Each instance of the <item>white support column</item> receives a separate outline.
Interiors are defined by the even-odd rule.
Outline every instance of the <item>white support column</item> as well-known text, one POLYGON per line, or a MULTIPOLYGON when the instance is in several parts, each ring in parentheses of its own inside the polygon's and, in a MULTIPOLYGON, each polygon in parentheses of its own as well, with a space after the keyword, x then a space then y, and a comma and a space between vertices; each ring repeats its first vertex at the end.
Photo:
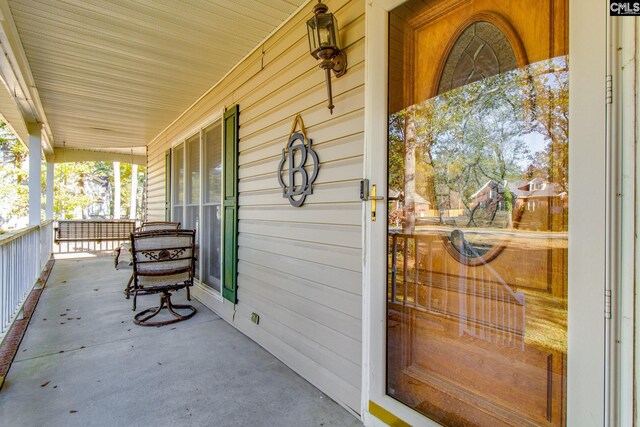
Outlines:
POLYGON ((55 163, 51 163, 47 162, 46 181, 46 195, 45 218, 47 220, 53 220, 54 210, 53 206, 54 204, 54 177, 55 163))
POLYGON ((120 219, 121 200, 120 169, 120 162, 113 161, 114 185, 114 204, 113 219, 120 219))
POLYGON ((28 139, 29 151, 29 226, 39 225, 41 221, 41 211, 42 207, 41 198, 41 148, 42 144, 41 135, 41 125, 37 123, 33 123, 28 126, 29 135, 28 139))
POLYGON ((136 219, 137 198, 138 176, 138 164, 131 164, 131 193, 130 208, 130 212, 129 219, 136 219))

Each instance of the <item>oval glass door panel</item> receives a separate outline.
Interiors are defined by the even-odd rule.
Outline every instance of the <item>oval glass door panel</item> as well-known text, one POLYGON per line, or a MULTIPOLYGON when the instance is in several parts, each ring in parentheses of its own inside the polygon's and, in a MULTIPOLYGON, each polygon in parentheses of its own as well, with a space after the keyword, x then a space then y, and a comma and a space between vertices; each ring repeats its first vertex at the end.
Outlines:
POLYGON ((387 364, 387 394, 428 417, 446 426, 565 426, 566 415, 568 200, 568 6, 566 0, 410 0, 390 12, 389 43, 387 364))

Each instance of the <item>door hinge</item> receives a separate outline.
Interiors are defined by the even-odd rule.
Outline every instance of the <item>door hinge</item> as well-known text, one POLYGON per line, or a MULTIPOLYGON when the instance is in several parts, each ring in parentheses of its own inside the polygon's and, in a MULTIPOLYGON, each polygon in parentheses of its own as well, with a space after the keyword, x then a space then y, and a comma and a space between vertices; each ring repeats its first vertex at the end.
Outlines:
POLYGON ((605 315, 605 319, 611 319, 612 303, 611 298, 612 300, 611 295, 612 295, 611 290, 605 290, 605 305, 604 309, 605 315))
POLYGON ((606 104, 612 104, 613 98, 613 87, 612 74, 611 76, 610 74, 606 76, 606 104))

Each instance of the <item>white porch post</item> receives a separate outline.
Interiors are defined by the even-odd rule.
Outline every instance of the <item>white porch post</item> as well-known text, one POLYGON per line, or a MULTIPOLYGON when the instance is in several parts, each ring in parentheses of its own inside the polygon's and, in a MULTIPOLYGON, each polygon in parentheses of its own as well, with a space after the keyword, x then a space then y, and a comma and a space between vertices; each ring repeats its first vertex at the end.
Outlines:
POLYGON ((46 179, 46 196, 45 219, 48 220, 53 220, 54 211, 53 207, 54 201, 54 173, 55 163, 51 163, 47 162, 46 179))
POLYGON ((131 189, 130 212, 130 216, 129 214, 130 219, 136 219, 137 195, 137 191, 138 181, 137 177, 138 173, 138 164, 131 164, 131 189))
POLYGON ((120 162, 113 161, 114 185, 114 204, 113 219, 120 219, 121 200, 120 169, 120 162))
POLYGON ((28 126, 29 136, 28 135, 29 155, 29 226, 39 225, 41 221, 41 211, 42 207, 41 198, 41 148, 42 144, 41 137, 41 125, 37 123, 33 123, 28 126))

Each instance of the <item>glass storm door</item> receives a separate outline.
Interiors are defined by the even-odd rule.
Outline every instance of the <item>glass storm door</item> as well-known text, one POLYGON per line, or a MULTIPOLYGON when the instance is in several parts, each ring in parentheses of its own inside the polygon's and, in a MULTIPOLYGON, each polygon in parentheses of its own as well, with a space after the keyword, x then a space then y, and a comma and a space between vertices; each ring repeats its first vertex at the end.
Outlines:
POLYGON ((568 44, 568 1, 549 0, 451 0, 437 1, 409 0, 389 13, 388 168, 386 394, 433 420, 447 426, 562 426, 566 425, 567 372, 568 254, 569 75, 568 44))

